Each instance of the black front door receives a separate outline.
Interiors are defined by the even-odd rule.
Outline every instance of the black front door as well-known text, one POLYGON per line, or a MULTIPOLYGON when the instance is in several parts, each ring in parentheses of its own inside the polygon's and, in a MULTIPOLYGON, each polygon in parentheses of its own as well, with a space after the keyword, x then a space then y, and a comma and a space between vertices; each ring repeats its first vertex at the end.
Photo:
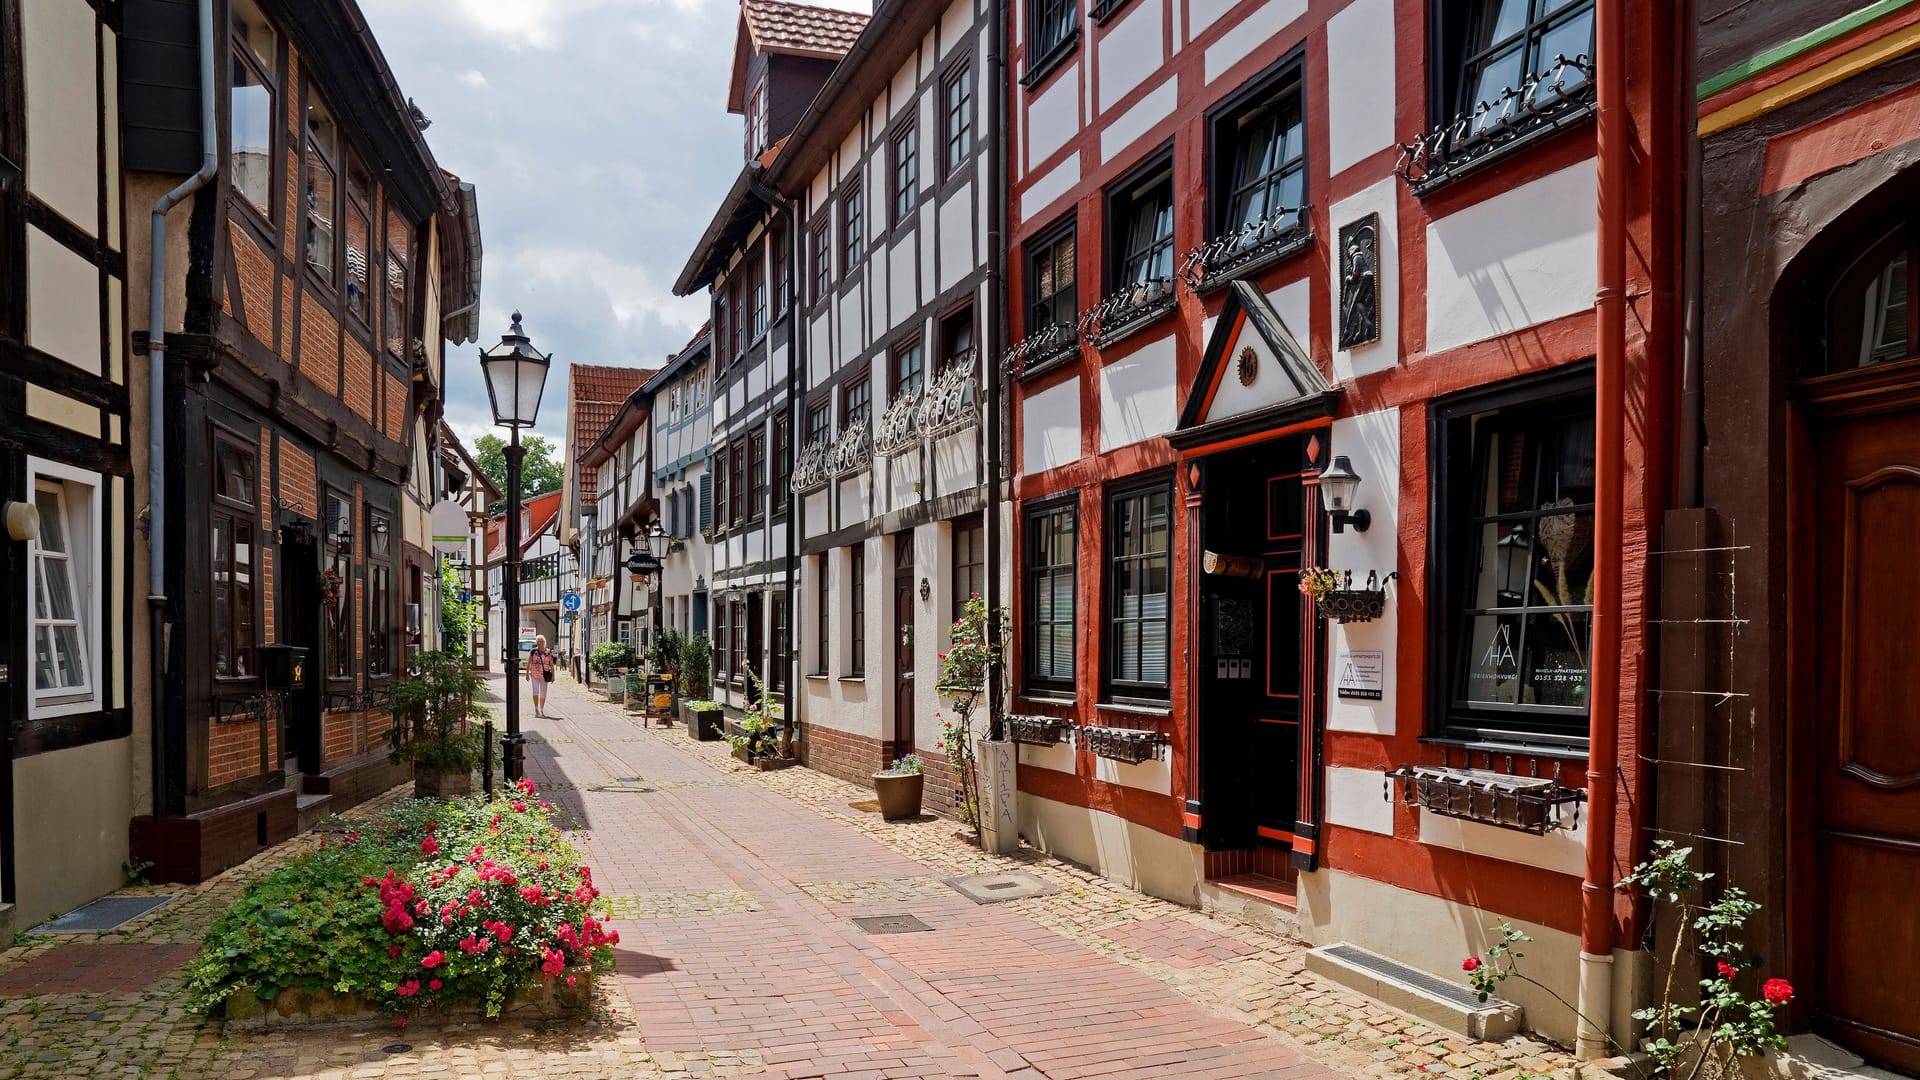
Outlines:
POLYGON ((290 537, 280 548, 282 593, 275 636, 282 643, 306 648, 306 675, 301 688, 292 690, 283 713, 280 741, 282 764, 287 772, 318 772, 320 764, 321 702, 324 666, 322 651, 324 610, 318 547, 310 539, 290 537))

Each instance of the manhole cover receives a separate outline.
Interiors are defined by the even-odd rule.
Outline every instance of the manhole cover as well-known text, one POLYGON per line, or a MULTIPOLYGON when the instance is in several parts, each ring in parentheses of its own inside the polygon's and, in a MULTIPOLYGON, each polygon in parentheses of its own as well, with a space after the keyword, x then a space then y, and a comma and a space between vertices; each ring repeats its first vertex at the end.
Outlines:
POLYGON ((916 917, 909 915, 886 915, 880 916, 855 917, 852 922, 868 935, 924 932, 931 931, 932 927, 916 917))
POLYGON ((401 1043, 394 1043, 382 1047, 383 1052, 390 1055, 406 1053, 412 1050, 411 1044, 401 1043))
POLYGON ((995 903, 1056 893, 1056 889, 1034 875, 1019 871, 1006 872, 944 879, 946 883, 964 895, 980 904, 995 903))
POLYGON ((624 793, 641 794, 654 793, 657 789, 652 787, 634 784, 616 783, 616 784, 592 786, 584 790, 599 793, 624 793))
POLYGON ((33 928, 31 933, 48 934, 99 932, 113 929, 168 902, 173 895, 162 895, 101 898, 73 911, 33 928))

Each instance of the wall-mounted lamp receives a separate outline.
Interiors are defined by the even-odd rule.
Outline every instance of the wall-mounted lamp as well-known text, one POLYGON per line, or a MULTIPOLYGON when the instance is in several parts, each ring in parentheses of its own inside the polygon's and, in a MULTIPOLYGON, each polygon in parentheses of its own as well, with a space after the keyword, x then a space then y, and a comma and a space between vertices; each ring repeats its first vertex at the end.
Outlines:
POLYGON ((353 534, 348 520, 343 517, 339 523, 339 531, 336 537, 336 550, 338 554, 350 557, 353 553, 353 534))
POLYGON ((926 601, 930 599, 931 591, 929 580, 924 576, 919 583, 919 596, 922 601, 926 601))
POLYGON ((7 534, 12 540, 25 542, 37 539, 40 532, 41 519, 37 506, 26 502, 7 501, 0 504, 0 518, 4 518, 7 534))
POLYGON ((1323 505, 1329 517, 1332 531, 1336 533, 1344 532, 1347 525, 1351 525, 1356 532, 1366 532, 1370 525, 1370 513, 1364 509, 1354 509, 1353 496, 1362 479, 1352 468, 1349 456, 1335 455, 1330 467, 1320 473, 1319 484, 1323 505))
POLYGON ((386 519, 378 516, 371 518, 370 528, 375 534, 384 535, 388 532, 389 527, 386 519))

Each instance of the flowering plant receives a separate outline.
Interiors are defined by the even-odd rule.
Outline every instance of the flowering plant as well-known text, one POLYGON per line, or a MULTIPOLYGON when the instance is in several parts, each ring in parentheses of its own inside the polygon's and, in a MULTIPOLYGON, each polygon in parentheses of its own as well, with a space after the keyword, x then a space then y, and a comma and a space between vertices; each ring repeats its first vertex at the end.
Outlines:
POLYGON ((340 598, 344 577, 338 570, 330 568, 322 572, 320 584, 323 602, 329 605, 335 604, 340 598))
MULTIPOLYGON (((1737 887, 1728 886, 1716 900, 1702 904, 1689 899, 1714 875, 1692 869, 1690 848, 1679 848, 1671 840, 1657 840, 1650 859, 1636 867, 1620 886, 1644 888, 1655 902, 1677 907, 1680 913, 1659 1004, 1634 1011, 1633 1018, 1648 1026, 1642 1046, 1651 1061, 1651 1076, 1694 1078, 1706 1070, 1732 1076, 1734 1058, 1756 1056, 1787 1045, 1776 1026, 1777 1011, 1794 997, 1789 981, 1774 977, 1761 984, 1759 998, 1750 998, 1737 987, 1744 973, 1760 964, 1737 937, 1760 906, 1737 887), (1715 960, 1714 974, 1700 979, 1697 1003, 1676 999, 1675 984, 1686 954, 1715 960)), ((1500 939, 1481 956, 1470 956, 1461 964, 1482 1003, 1509 977, 1517 977, 1554 997, 1586 1021, 1586 1017, 1546 986, 1518 972, 1515 962, 1526 954, 1514 947, 1533 939, 1506 923, 1491 929, 1500 939)))
POLYGON ((1304 568, 1299 574, 1299 591, 1317 603, 1328 594, 1341 588, 1341 576, 1331 569, 1316 566, 1304 568))
POLYGON ((374 1002, 394 1013, 451 1003, 479 1005, 488 1016, 499 1015, 516 993, 558 978, 573 986, 579 966, 605 964, 619 938, 593 910, 599 895, 590 872, 553 823, 553 807, 524 779, 492 803, 474 799, 404 801, 344 834, 344 841, 320 846, 250 886, 216 920, 188 971, 189 1006, 208 1013, 244 986, 266 1001, 288 988, 324 989, 374 1002))
POLYGON ((743 753, 750 759, 781 756, 783 726, 780 705, 772 700, 763 681, 748 667, 745 672, 748 685, 748 704, 739 723, 740 735, 726 735, 727 740, 736 751, 743 753))
POLYGON ((975 827, 976 841, 979 837, 977 766, 970 723, 980 696, 986 692, 992 670, 1003 660, 1006 636, 1005 617, 995 618, 977 592, 963 605, 961 617, 952 624, 949 650, 939 653, 941 687, 951 694, 957 713, 951 721, 935 714, 942 721, 941 746, 960 784, 960 814, 962 821, 975 827))
POLYGON ((916 753, 910 753, 896 759, 878 774, 885 776, 921 775, 924 771, 923 764, 916 753))

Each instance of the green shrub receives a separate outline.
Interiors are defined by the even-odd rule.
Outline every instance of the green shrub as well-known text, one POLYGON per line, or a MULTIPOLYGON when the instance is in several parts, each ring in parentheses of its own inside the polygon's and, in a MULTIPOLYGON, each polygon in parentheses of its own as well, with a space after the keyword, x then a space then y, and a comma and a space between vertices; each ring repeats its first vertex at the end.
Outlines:
POLYGON ((681 686, 683 694, 695 698, 703 698, 711 691, 711 673, 712 653, 711 644, 704 633, 697 633, 687 638, 681 652, 681 686))
POLYGON ((628 668, 634 663, 635 655, 631 646, 624 642, 608 641, 594 647, 589 656, 589 670, 594 675, 604 677, 612 670, 628 668))
POLYGON ((496 1017, 518 992, 553 978, 573 979, 568 966, 606 962, 619 937, 590 913, 598 892, 577 853, 559 836, 550 804, 539 802, 531 782, 524 781, 490 804, 477 799, 404 801, 250 885, 215 921, 187 972, 188 1005, 197 1012, 210 1012, 243 986, 269 1001, 285 989, 323 990, 371 1001, 395 1013, 448 1004, 476 1005, 496 1017))
POLYGON ((654 635, 649 654, 652 672, 672 675, 677 682, 680 675, 685 638, 672 628, 664 628, 654 635))
POLYGON ((408 761, 448 770, 472 770, 482 757, 481 735, 464 722, 485 716, 485 709, 474 702, 482 682, 464 651, 450 649, 423 652, 412 658, 413 673, 394 684, 394 721, 387 734, 393 763, 408 761))

